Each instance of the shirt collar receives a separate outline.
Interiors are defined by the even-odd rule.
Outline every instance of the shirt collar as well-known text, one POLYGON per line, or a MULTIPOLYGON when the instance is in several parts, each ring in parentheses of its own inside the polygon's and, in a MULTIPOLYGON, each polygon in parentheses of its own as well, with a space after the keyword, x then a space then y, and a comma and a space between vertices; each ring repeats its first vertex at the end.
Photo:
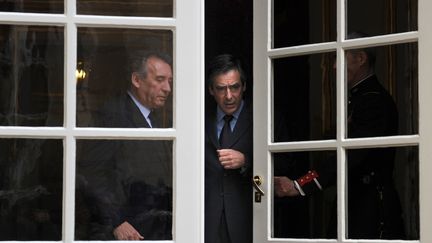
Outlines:
POLYGON ((351 87, 351 91, 352 90, 361 83, 367 79, 374 75, 374 73, 372 73, 366 76, 366 77, 359 81, 351 87))
POLYGON ((151 110, 141 104, 133 94, 129 91, 127 92, 128 94, 139 109, 143 116, 147 119, 149 114, 150 114, 151 110))

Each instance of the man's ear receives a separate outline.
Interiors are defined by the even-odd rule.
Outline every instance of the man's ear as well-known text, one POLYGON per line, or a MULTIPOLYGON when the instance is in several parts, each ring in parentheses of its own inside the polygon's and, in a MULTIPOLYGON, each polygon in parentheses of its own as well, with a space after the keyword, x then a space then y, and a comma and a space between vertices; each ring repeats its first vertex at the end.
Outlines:
POLYGON ((366 64, 368 60, 366 59, 368 58, 366 52, 362 51, 361 51, 358 53, 359 63, 362 65, 366 64))
POLYGON ((213 96, 214 96, 214 92, 212 87, 210 84, 208 87, 209 93, 213 96))
POLYGON ((243 89, 242 87, 243 93, 246 89, 246 82, 243 82, 243 89))
POLYGON ((132 85, 136 88, 139 88, 140 84, 140 78, 138 73, 134 72, 133 72, 131 76, 131 81, 132 85))

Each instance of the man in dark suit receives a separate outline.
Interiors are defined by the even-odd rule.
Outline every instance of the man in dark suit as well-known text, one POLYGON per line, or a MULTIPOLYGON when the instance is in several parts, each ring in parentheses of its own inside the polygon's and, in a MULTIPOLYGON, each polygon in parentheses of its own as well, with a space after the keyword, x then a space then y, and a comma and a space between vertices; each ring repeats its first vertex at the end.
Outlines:
MULTIPOLYGON (((103 240, 115 239, 120 240, 172 240, 172 142, 165 141, 135 140, 93 140, 83 142, 85 152, 80 153, 77 169, 77 190, 85 202, 90 207, 91 217, 90 224, 94 226, 89 232, 88 239, 103 240)), ((130 88, 126 94, 108 101, 95 115, 95 127, 146 128, 160 127, 161 122, 157 118, 158 109, 162 108, 165 104, 171 91, 172 79, 171 59, 166 55, 158 53, 138 53, 131 59, 130 88)))
MULTIPOLYGON (((393 181, 393 172, 395 153, 394 148, 367 148, 365 149, 351 149, 347 151, 348 183, 348 238, 359 239, 400 239, 404 237, 400 203, 393 181)), ((347 70, 348 102, 347 130, 349 138, 372 137, 398 135, 398 112, 392 97, 379 82, 374 72, 375 55, 373 48, 350 50, 346 53, 347 70)), ((318 166, 299 178, 275 177, 275 194, 280 197, 301 195, 306 196, 336 183, 336 162, 324 163, 322 167, 318 166)), ((335 237, 336 221, 334 218, 331 223, 330 237, 335 237)), ((348 38, 366 37, 360 33, 351 33, 348 38)))
POLYGON ((214 98, 216 105, 207 111, 205 142, 205 243, 252 243, 252 187, 251 183, 252 159, 252 109, 243 99, 243 93, 246 88, 246 80, 239 60, 230 55, 225 54, 215 57, 208 67, 208 86, 210 94, 214 98))

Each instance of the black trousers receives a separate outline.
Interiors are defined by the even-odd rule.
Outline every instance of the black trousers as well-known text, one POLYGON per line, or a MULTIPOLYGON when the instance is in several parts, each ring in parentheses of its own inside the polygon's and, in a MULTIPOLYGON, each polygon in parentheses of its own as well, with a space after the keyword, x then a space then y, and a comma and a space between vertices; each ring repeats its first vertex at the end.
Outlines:
POLYGON ((223 209, 222 213, 219 226, 218 234, 218 238, 216 241, 216 243, 231 243, 231 242, 230 238, 226 221, 225 213, 223 209))

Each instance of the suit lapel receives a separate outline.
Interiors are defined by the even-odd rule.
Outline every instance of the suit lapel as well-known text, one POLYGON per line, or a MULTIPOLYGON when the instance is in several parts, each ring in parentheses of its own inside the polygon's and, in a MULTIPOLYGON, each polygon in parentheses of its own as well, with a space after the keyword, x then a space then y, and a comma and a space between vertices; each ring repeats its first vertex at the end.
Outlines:
POLYGON ((212 115, 211 115, 207 118, 206 127, 206 132, 208 136, 208 137, 215 148, 219 148, 219 143, 217 137, 216 120, 216 116, 214 112, 212 115))
POLYGON ((127 94, 125 108, 130 115, 131 116, 128 116, 133 127, 139 127, 150 128, 150 126, 145 118, 139 109, 130 97, 127 94))
POLYGON ((249 115, 250 114, 250 110, 249 106, 245 104, 240 114, 233 132, 230 143, 229 144, 229 148, 231 148, 242 136, 248 129, 251 126, 252 122, 249 115))

